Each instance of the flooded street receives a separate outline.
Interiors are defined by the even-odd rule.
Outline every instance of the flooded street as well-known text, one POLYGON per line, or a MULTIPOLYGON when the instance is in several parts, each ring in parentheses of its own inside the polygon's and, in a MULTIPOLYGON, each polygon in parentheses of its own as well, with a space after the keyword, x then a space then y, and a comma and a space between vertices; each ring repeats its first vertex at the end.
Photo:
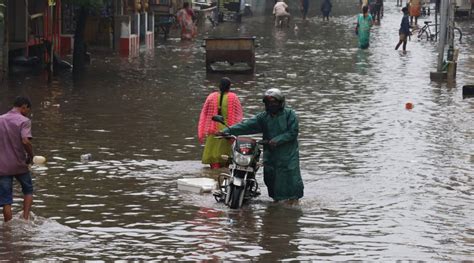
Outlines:
MULTIPOLYGON (((269 262, 282 261, 337 261, 350 260, 391 261, 398 260, 457 261, 474 260, 474 98, 462 98, 462 85, 474 84, 474 20, 458 21, 464 35, 461 43, 456 83, 447 84, 430 81, 429 73, 437 68, 436 43, 417 40, 414 35, 408 43, 406 54, 395 50, 402 15, 395 3, 386 1, 383 22, 372 28, 370 49, 358 50, 353 24, 356 20, 357 7, 341 10, 334 2, 334 18, 322 23, 317 4, 311 6, 309 21, 304 22, 294 8, 295 17, 289 29, 275 29, 269 12, 244 18, 242 24, 225 23, 212 30, 208 25, 200 31, 199 39, 194 42, 182 42, 176 38, 157 41, 155 49, 130 59, 109 53, 94 54, 87 74, 79 81, 72 81, 70 74, 61 74, 49 85, 43 76, 15 74, 0 87, 0 110, 2 114, 8 110, 15 96, 25 94, 32 99, 33 144, 36 154, 46 156, 48 161, 45 167, 33 167, 35 193, 33 209, 34 219, 29 225, 16 218, 8 224, 0 223, 0 261, 10 262, 32 260, 155 260, 216 262, 229 260, 269 262), (176 179, 191 177, 216 177, 221 171, 210 170, 199 162, 203 148, 197 141, 197 124, 202 104, 209 93, 217 88, 217 82, 223 75, 206 73, 202 37, 232 35, 257 36, 256 75, 229 75, 234 82, 233 89, 240 98, 246 119, 263 109, 262 94, 269 87, 279 87, 287 96, 287 104, 296 110, 299 118, 301 170, 305 186, 305 196, 295 208, 271 202, 263 182, 262 173, 258 178, 263 194, 241 210, 230 210, 208 194, 199 195, 177 191, 176 179), (81 163, 80 154, 91 153, 93 161, 81 163), (407 102, 415 104, 412 110, 404 109, 407 102)), ((16 186, 14 213, 20 212, 21 194, 16 186)))

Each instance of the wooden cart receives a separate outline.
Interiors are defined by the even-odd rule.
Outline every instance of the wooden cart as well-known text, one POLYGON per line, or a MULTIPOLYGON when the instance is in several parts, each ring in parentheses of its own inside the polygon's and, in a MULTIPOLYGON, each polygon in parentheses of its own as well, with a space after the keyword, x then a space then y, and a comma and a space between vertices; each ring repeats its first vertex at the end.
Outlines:
POLYGON ((206 49, 206 68, 207 72, 227 72, 231 71, 237 73, 253 73, 255 70, 255 49, 256 45, 255 41, 256 37, 228 37, 226 38, 205 38, 204 41, 205 41, 204 45, 206 49), (224 67, 218 68, 212 65, 217 62, 225 62, 232 67, 224 67), (244 67, 241 67, 243 63, 244 67))

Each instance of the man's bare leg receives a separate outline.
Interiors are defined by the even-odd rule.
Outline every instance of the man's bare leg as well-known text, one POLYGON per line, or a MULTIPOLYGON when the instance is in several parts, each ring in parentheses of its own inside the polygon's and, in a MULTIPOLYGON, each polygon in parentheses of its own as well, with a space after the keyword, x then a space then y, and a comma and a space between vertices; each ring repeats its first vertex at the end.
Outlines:
POLYGON ((12 218, 12 209, 11 205, 5 205, 4 204, 3 209, 4 222, 7 222, 11 220, 12 218))
POLYGON ((33 196, 31 195, 26 195, 24 196, 23 207, 23 217, 25 220, 29 220, 30 212, 32 206, 33 200, 33 196))

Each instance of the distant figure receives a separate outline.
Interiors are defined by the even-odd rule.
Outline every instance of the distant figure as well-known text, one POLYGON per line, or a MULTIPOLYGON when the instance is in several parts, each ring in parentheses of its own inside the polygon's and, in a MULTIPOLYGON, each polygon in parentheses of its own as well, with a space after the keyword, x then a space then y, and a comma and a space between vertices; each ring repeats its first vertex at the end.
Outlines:
POLYGON ((410 25, 408 15, 408 9, 407 7, 403 7, 402 9, 403 15, 399 31, 399 41, 395 48, 397 51, 401 44, 403 44, 403 51, 406 51, 407 40, 411 33, 410 32, 410 25))
POLYGON ((245 3, 244 8, 244 16, 253 16, 253 12, 251 8, 251 5, 247 3, 245 3))
POLYGON ((3 208, 3 213, 4 221, 7 222, 13 218, 12 214, 13 192, 13 179, 15 178, 21 185, 23 196, 23 219, 28 220, 33 200, 33 185, 31 176, 28 165, 32 163, 33 153, 33 148, 31 142, 32 135, 31 132, 31 120, 27 117, 31 108, 31 103, 29 99, 24 97, 17 97, 13 104, 13 108, 8 112, 0 116, 0 204, 3 208))
POLYGON ((279 26, 283 26, 283 22, 287 24, 287 27, 289 27, 290 17, 291 16, 288 10, 288 5, 282 0, 278 0, 274 6, 273 11, 273 13, 275 21, 275 27, 279 26))
POLYGON ((415 25, 417 25, 417 22, 418 18, 421 14, 421 0, 409 0, 408 2, 409 6, 410 22, 410 24, 413 24, 413 20, 415 21, 415 25))
POLYGON ((370 33, 370 29, 373 25, 373 21, 372 17, 368 12, 368 6, 364 6, 362 9, 362 14, 359 14, 357 20, 356 32, 358 36, 359 44, 359 48, 363 49, 367 49, 369 47, 370 33))
POLYGON ((231 82, 229 78, 225 77, 220 80, 219 92, 212 92, 207 98, 202 108, 200 115, 198 127, 198 138, 200 143, 206 142, 202 157, 202 163, 210 165, 211 169, 215 169, 227 166, 227 161, 223 160, 221 156, 224 155, 230 155, 231 151, 231 145, 228 140, 224 140, 215 138, 214 134, 225 127, 225 126, 219 123, 212 121, 212 116, 216 115, 220 115, 224 117, 226 123, 230 126, 235 124, 241 121, 243 117, 242 108, 239 99, 235 93, 230 92, 231 82))
POLYGON ((379 22, 380 22, 381 18, 383 15, 383 0, 375 0, 374 9, 374 14, 373 19, 379 22))
POLYGON ((323 22, 326 18, 327 21, 329 21, 329 16, 332 9, 332 2, 331 4, 330 0, 323 0, 322 4, 321 5, 321 10, 323 18, 323 22))
POLYGON ((309 0, 301 0, 301 8, 303 20, 306 20, 309 9, 309 0))
POLYGON ((183 3, 183 8, 178 11, 177 15, 177 19, 179 24, 181 28, 181 39, 184 40, 191 40, 195 37, 197 36, 197 28, 195 24, 194 23, 194 19, 195 15, 188 2, 183 3))
POLYGON ((375 16, 375 10, 376 12, 375 4, 375 0, 368 0, 368 11, 372 17, 373 19, 375 16))

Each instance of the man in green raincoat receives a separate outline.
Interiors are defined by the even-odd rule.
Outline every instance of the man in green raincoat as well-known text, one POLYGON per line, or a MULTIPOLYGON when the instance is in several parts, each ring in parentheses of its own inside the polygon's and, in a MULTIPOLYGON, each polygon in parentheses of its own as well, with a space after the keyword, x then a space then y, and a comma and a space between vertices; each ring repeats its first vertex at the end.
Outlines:
POLYGON ((250 134, 263 133, 263 140, 268 141, 268 145, 264 145, 264 181, 268 189, 268 195, 276 201, 289 200, 287 201, 294 202, 303 197, 303 182, 300 174, 299 159, 299 148, 297 139, 299 130, 298 125, 298 120, 295 113, 292 109, 285 107, 285 98, 279 89, 273 88, 266 91, 263 100, 265 104, 265 111, 258 114, 250 119, 223 130, 222 132, 234 135, 245 135, 250 134))

